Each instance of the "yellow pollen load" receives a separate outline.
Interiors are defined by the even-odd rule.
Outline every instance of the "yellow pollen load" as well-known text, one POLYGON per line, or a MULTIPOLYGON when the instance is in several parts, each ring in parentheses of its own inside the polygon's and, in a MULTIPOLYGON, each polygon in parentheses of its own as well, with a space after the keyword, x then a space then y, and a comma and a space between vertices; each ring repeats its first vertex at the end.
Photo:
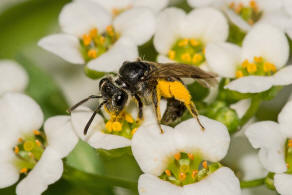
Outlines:
POLYGON ((193 170, 192 175, 193 180, 194 179, 198 173, 198 170, 193 170))
POLYGON ((174 157, 177 161, 180 160, 181 156, 181 154, 180 153, 176 153, 174 156, 174 157))
POLYGON ((187 154, 189 159, 192 160, 194 160, 194 155, 191 153, 189 153, 187 154))
POLYGON ((247 69, 248 73, 252 73, 251 74, 257 71, 257 67, 255 63, 250 63, 247 65, 247 69))
POLYGON ((192 63, 196 64, 202 61, 203 60, 203 56, 200 54, 195 54, 192 59, 192 63))
POLYGON ((20 147, 16 146, 14 148, 14 153, 17 154, 19 153, 19 148, 20 147))
POLYGON ((88 52, 88 57, 92 58, 96 58, 97 56, 97 51, 94 49, 90 49, 88 52))
POLYGON ((122 129, 122 124, 120 122, 116 121, 112 123, 112 127, 113 131, 121 131, 122 129))
POLYGON ((134 123, 134 121, 133 117, 129 114, 126 113, 125 116, 125 120, 129 123, 134 123))
POLYGON ((25 141, 23 145, 24 150, 27 151, 31 151, 34 147, 34 142, 30 141, 25 141))
POLYGON ((207 161, 203 161, 202 165, 206 170, 208 167, 207 161))
POLYGON ((178 46, 183 47, 188 45, 189 41, 188 39, 185 39, 181 40, 178 44, 178 46))
POLYGON ((131 135, 133 135, 137 132, 138 128, 135 128, 131 131, 131 135))
POLYGON ((241 70, 237 70, 239 71, 236 71, 236 78, 240 78, 244 76, 241 70))
POLYGON ((171 50, 168 52, 168 57, 172 60, 174 60, 175 56, 176 52, 175 54, 175 51, 171 50))
POLYGON ((19 172, 23 174, 26 174, 28 170, 27 168, 22 168, 22 170, 21 168, 19 172))
POLYGON ((187 62, 191 62, 191 57, 190 53, 186 52, 181 55, 181 60, 187 62))
POLYGON ((83 43, 86 47, 87 46, 91 43, 91 39, 92 40, 90 36, 86 34, 84 34, 82 38, 83 38, 83 43))
POLYGON ((171 176, 171 174, 170 170, 166 169, 165 172, 165 173, 167 176, 171 176))
POLYGON ((186 174, 182 172, 180 173, 179 174, 179 179, 180 181, 184 181, 186 178, 186 174))

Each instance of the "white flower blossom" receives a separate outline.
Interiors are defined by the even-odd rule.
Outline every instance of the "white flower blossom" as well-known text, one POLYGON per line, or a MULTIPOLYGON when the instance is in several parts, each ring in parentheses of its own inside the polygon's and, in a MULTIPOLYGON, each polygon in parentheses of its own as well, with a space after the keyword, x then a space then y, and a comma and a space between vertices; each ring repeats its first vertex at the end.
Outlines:
POLYGON ((88 68, 91 69, 102 72, 112 72, 117 71, 120 65, 126 60, 135 60, 138 56, 138 46, 144 43, 150 39, 155 30, 155 18, 153 13, 146 8, 138 8, 126 11, 113 19, 110 13, 96 3, 89 1, 77 1, 65 5, 62 10, 59 17, 59 22, 63 33, 50 35, 40 40, 39 45, 43 48, 53 53, 74 64, 83 64, 87 63, 88 68))
POLYGON ((204 7, 208 6, 217 8, 223 11, 234 24, 244 31, 247 32, 251 30, 255 24, 265 23, 266 24, 272 25, 276 27, 289 34, 289 27, 291 31, 292 17, 288 14, 292 11, 284 12, 289 9, 288 3, 289 5, 290 0, 276 0, 278 1, 270 0, 203 0, 205 1, 197 0, 188 0, 189 5, 193 7, 204 7), (285 6, 285 1, 287 2, 285 6))
POLYGON ((183 10, 176 8, 167 8, 159 15, 156 32, 154 36, 154 45, 159 54, 158 59, 159 62, 164 62, 175 61, 187 64, 190 64, 198 66, 208 69, 205 59, 205 49, 210 43, 219 42, 225 42, 228 36, 228 24, 224 15, 217 10, 212 8, 203 8, 194 10, 187 14, 183 10))
MULTIPOLYGON (((104 7, 107 11, 111 12, 113 16, 116 16, 123 12, 128 10, 137 8, 144 7, 148 8, 157 13, 159 11, 167 6, 169 0, 158 0, 160 1, 154 0, 105 0, 90 0, 97 3, 104 7)), ((75 0, 78 1, 85 1, 83 0, 75 0)))
POLYGON ((28 76, 25 70, 17 63, 13 61, 9 60, 0 60, 0 95, 2 95, 7 92, 22 92, 26 87, 28 83, 28 76))
POLYGON ((206 49, 206 58, 211 69, 220 76, 234 79, 236 80, 230 82, 225 88, 237 91, 243 93, 257 93, 265 91, 272 87, 272 86, 287 85, 292 83, 291 75, 292 71, 292 66, 283 67, 286 65, 289 55, 289 46, 288 41, 283 32, 272 26, 263 24, 259 24, 252 29, 246 36, 244 40, 241 48, 236 45, 229 43, 219 43, 209 44, 206 49))
POLYGON ((278 123, 271 121, 264 121, 253 124, 247 129, 245 133, 254 148, 259 149, 258 156, 261 162, 266 169, 271 172, 275 172, 274 180, 274 184, 278 192, 283 195, 292 195, 292 187, 291 185, 292 181, 291 166, 292 168, 291 159, 292 151, 292 128, 291 130, 292 122, 292 101, 289 101, 285 106, 280 113, 278 117, 278 123))
POLYGON ((158 125, 154 123, 141 126, 132 139, 132 150, 133 154, 144 174, 140 176, 138 183, 138 190, 141 195, 162 195, 199 194, 222 194, 226 195, 231 194, 233 195, 240 194, 240 188, 238 179, 234 175, 233 171, 226 167, 217 167, 214 172, 208 174, 201 178, 202 170, 209 170, 208 165, 211 169, 212 165, 206 161, 217 162, 223 159, 226 154, 229 147, 230 139, 227 129, 224 125, 216 121, 200 116, 200 119, 205 128, 203 132, 195 119, 190 119, 181 123, 174 128, 163 126, 164 134, 161 134, 158 125), (183 182, 179 185, 176 185, 169 181, 178 182, 183 182), (193 169, 193 162, 196 162, 197 170, 193 169), (186 185, 180 186, 184 181, 189 181, 186 185), (175 167, 177 162, 181 167, 175 167), (196 179, 199 174, 200 179, 196 179))
POLYGON ((0 157, 0 188, 4 188, 14 184, 19 180, 20 173, 26 176, 17 184, 16 193, 20 195, 25 195, 40 194, 46 190, 49 185, 55 182, 61 177, 63 170, 62 158, 68 155, 70 151, 74 148, 78 140, 72 129, 70 122, 69 117, 65 116, 59 116, 51 118, 46 121, 44 126, 45 134, 38 130, 41 128, 43 121, 43 114, 38 104, 28 96, 16 93, 5 93, 0 100, 0 157))

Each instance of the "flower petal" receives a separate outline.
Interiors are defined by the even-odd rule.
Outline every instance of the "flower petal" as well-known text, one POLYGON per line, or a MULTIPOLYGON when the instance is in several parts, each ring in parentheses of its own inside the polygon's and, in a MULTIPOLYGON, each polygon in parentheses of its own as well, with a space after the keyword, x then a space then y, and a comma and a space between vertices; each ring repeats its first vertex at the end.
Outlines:
POLYGON ((221 123, 215 120, 213 120, 203 116, 199 116, 200 120, 205 129, 203 132, 199 125, 195 119, 190 119, 182 122, 175 127, 175 135, 176 147, 183 151, 190 152, 199 151, 205 160, 209 160, 215 162, 222 160, 227 153, 229 147, 230 141, 230 137, 227 128, 221 123))
POLYGON ((59 19, 59 23, 63 31, 64 32, 75 35, 75 36, 80 37, 84 34, 89 32, 92 28, 96 28, 100 31, 98 32, 102 32, 105 30, 106 26, 110 25, 111 21, 111 16, 109 12, 108 12, 96 3, 88 1, 76 1, 78 2, 74 2, 66 4, 63 8, 60 14, 59 19))
POLYGON ((103 118, 98 114, 96 114, 96 115, 90 126, 86 135, 84 135, 84 129, 87 123, 92 115, 93 111, 86 107, 82 106, 81 106, 75 110, 71 113, 71 120, 73 128, 78 137, 83 140, 86 141, 96 132, 100 131, 105 128, 105 126, 103 118))
POLYGON ((49 147, 47 147, 42 155, 41 159, 38 162, 28 175, 17 185, 16 189, 16 193, 20 195, 26 195, 28 194, 33 195, 40 194, 47 189, 48 185, 49 185, 55 182, 62 176, 63 168, 63 164, 61 158, 61 156, 53 149, 49 147))
POLYGON ((281 132, 287 137, 292 137, 292 133, 291 129, 292 125, 292 100, 290 100, 282 109, 278 116, 278 121, 280 124, 281 128, 281 132))
POLYGON ((182 22, 185 18, 186 14, 185 13, 182 9, 174 8, 168 8, 163 11, 160 14, 158 18, 156 32, 154 36, 153 44, 154 44, 156 50, 161 54, 167 54, 172 45, 178 37, 179 35, 182 22))
POLYGON ((206 51, 205 53, 206 59, 210 68, 220 76, 233 78, 235 77, 236 67, 240 63, 240 59, 241 49, 237 45, 229 43, 211 43, 206 46, 206 51))
POLYGON ((13 61, 9 60, 1 60, 0 63, 0 95, 1 95, 6 92, 19 92, 23 91, 26 87, 28 83, 28 76, 25 70, 17 63, 13 61))
MULTIPOLYGON (((114 8, 115 9, 125 9, 130 6, 132 5, 132 0, 105 0, 107 1, 103 0, 90 0, 97 3, 103 7, 109 12, 112 12, 114 8)), ((77 0, 80 1, 85 1, 83 0, 77 0)))
POLYGON ((281 68, 274 76, 273 75, 274 79, 273 85, 278 85, 282 86, 284 85, 288 85, 292 83, 292 76, 291 78, 292 70, 292 65, 288 65, 288 66, 281 68))
POLYGON ((286 171, 287 169, 284 157, 285 155, 284 146, 286 138, 281 135, 280 129, 280 125, 274 122, 270 121, 263 121, 250 125, 246 131, 245 134, 254 148, 260 148, 259 154, 259 158, 264 167, 268 170, 273 172, 280 173, 286 171))
POLYGON ((284 5, 283 1, 266 0, 257 0, 257 2, 258 6, 262 9, 264 13, 276 10, 280 10, 284 5))
POLYGON ((89 138, 88 143, 93 147, 99 149, 104 149, 108 150, 120 148, 130 146, 131 144, 131 140, 126 138, 122 136, 107 134, 104 133, 99 131, 100 132, 96 132, 89 138))
POLYGON ((49 147, 54 149, 59 153, 62 158, 68 155, 73 149, 77 143, 78 142, 78 138, 75 134, 69 116, 56 116, 50 118, 46 121, 44 125, 44 129, 46 134, 48 145, 49 147), (63 138, 66 137, 66 139, 63 138))
POLYGON ((63 34, 54 34, 46 37, 42 39, 38 42, 38 45, 44 49, 49 51, 55 54, 71 63, 76 64, 84 64, 85 62, 81 54, 80 49, 80 45, 79 41, 75 36, 63 34))
POLYGON ((292 195, 291 187, 292 179, 292 175, 286 174, 275 174, 274 179, 274 184, 276 188, 277 192, 283 195, 292 195))
POLYGON ((227 20, 223 14, 219 11, 213 8, 198 8, 189 13, 185 19, 184 28, 181 28, 181 33, 183 36, 195 38, 201 38, 204 43, 207 44, 213 42, 218 42, 216 41, 222 42, 226 40, 228 36, 229 30, 229 28, 227 20))
POLYGON ((252 26, 250 25, 239 16, 232 10, 230 10, 227 6, 226 8, 225 6, 224 11, 233 24, 234 24, 240 28, 242 30, 246 32, 251 30, 252 28, 252 26))
POLYGON ((250 106, 251 102, 251 100, 249 99, 244 99, 242 100, 241 100, 235 103, 230 105, 230 109, 231 108, 235 110, 237 114, 240 118, 243 117, 246 112, 250 106))
POLYGON ((227 85, 226 84, 225 89, 228 89, 236 91, 243 93, 257 93, 262 92, 267 90, 273 86, 273 82, 274 80, 272 76, 247 76, 235 80, 231 82, 227 85))
POLYGON ((216 0, 203 0, 205 1, 199 0, 187 0, 188 4, 192 7, 205 7, 209 6, 213 7, 213 4, 217 3, 216 2, 216 0))
POLYGON ((171 183, 167 181, 164 181, 157 177, 147 173, 140 176, 138 182, 138 190, 140 195, 182 195, 183 189, 184 188, 182 188, 171 183))
POLYGON ((148 8, 157 13, 161 10, 167 6, 169 0, 158 0, 160 1, 154 0, 135 0, 133 3, 134 6, 137 7, 144 7, 148 8))
POLYGON ((115 29, 123 36, 125 36, 132 40, 135 44, 140 45, 144 44, 147 41, 151 38, 155 31, 155 27, 156 23, 154 15, 149 9, 140 7, 142 8, 134 8, 122 13, 116 17, 113 24, 115 29))
POLYGON ((12 113, 15 114, 12 116, 14 117, 9 119, 11 123, 15 123, 20 132, 25 133, 31 132, 34 130, 39 129, 42 125, 44 116, 40 107, 32 98, 23 94, 15 93, 7 93, 3 96, 3 100, 8 104, 10 108, 12 113))
POLYGON ((234 174, 232 170, 226 167, 222 167, 217 170, 210 175, 199 182, 193 184, 187 185, 184 186, 184 195, 203 194, 209 194, 240 195, 241 193, 239 181, 235 175, 234 174))
POLYGON ((0 189, 3 188, 5 188, 14 184, 18 181, 19 177, 19 170, 17 170, 15 166, 11 163, 5 162, 7 163, 4 163, 0 162, 0 189))
POLYGON ((252 30, 247 34, 243 42, 242 51, 242 61, 246 59, 253 61, 255 56, 261 56, 266 60, 274 64, 278 68, 284 66, 287 62, 289 55, 289 45, 286 37, 284 33, 280 30, 275 27, 265 24, 259 24, 254 26, 252 30))
POLYGON ((98 71, 103 72, 117 72, 124 61, 129 60, 127 61, 135 60, 138 56, 138 49, 136 45, 130 40, 129 39, 124 37, 125 38, 120 38, 113 46, 112 48, 108 50, 108 51, 97 58, 93 60, 88 63, 88 68, 98 71))

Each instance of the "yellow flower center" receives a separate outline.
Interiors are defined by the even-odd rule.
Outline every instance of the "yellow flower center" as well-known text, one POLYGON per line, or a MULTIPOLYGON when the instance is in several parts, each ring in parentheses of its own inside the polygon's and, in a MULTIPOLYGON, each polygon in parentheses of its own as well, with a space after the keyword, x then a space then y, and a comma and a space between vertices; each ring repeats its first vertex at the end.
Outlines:
POLYGON ((87 34, 84 34, 80 40, 81 44, 81 51, 85 60, 88 61, 92 59, 94 59, 98 57, 109 50, 112 46, 118 39, 119 35, 112 26, 108 26, 105 32, 101 33, 100 34, 97 28, 95 28, 91 29, 87 34))
POLYGON ((276 71, 277 73, 277 69, 275 65, 265 60, 261 57, 254 57, 253 61, 251 62, 247 60, 245 60, 240 64, 242 65, 238 66, 236 73, 236 78, 240 78, 244 76, 254 75, 267 76, 273 75, 276 71))
POLYGON ((205 60, 204 51, 204 46, 202 42, 200 40, 192 38, 181 38, 177 40, 169 51, 168 53, 168 57, 172 60, 183 63, 188 64, 190 64, 198 66, 202 64, 205 60))
POLYGON ((34 130, 31 136, 23 137, 19 138, 18 141, 17 145, 14 146, 13 150, 16 157, 14 161, 15 164, 21 174, 27 174, 35 165, 40 159, 44 151, 46 142, 46 138, 43 132, 36 130, 34 130))
POLYGON ((292 139, 288 139, 286 143, 285 150, 285 157, 287 168, 287 172, 285 173, 292 174, 292 139))
POLYGON ((179 186, 181 186, 194 183, 200 181, 221 167, 220 163, 214 163, 208 162, 202 159, 200 154, 190 153, 180 152, 176 154, 175 154, 172 159, 170 159, 169 163, 166 169, 159 177, 163 180, 168 181, 179 186))
POLYGON ((262 15, 262 10, 261 12, 258 6, 258 5, 255 0, 250 0, 248 5, 246 6, 242 3, 238 3, 232 2, 229 4, 229 8, 232 10, 244 20, 250 24, 251 25, 252 25, 260 19, 262 15))

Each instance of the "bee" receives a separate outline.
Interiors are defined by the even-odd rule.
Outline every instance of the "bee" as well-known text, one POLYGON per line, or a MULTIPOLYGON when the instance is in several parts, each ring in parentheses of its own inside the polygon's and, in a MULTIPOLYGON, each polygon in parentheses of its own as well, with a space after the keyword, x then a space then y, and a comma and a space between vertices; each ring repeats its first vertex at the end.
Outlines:
MULTIPOLYGON (((91 99, 100 98, 103 100, 95 110, 84 128, 84 134, 86 134, 95 116, 103 106, 107 112, 114 116, 118 117, 123 112, 129 101, 129 100, 133 99, 137 102, 138 112, 137 121, 143 121, 143 104, 152 104, 161 133, 163 132, 161 125, 160 101, 162 97, 169 100, 167 111, 170 112, 174 111, 180 115, 183 113, 180 111, 186 108, 197 121, 202 129, 205 130, 198 117, 198 112, 192 100, 189 92, 181 79, 184 78, 191 78, 196 80, 202 85, 207 87, 217 82, 216 75, 204 71, 197 67, 189 65, 177 63, 158 63, 149 61, 145 61, 140 59, 131 62, 126 61, 122 64, 116 77, 109 76, 100 80, 99 85, 100 96, 92 95, 76 104, 68 110, 69 113, 82 104, 91 99)), ((173 113, 171 118, 175 118, 177 114, 173 113)))

